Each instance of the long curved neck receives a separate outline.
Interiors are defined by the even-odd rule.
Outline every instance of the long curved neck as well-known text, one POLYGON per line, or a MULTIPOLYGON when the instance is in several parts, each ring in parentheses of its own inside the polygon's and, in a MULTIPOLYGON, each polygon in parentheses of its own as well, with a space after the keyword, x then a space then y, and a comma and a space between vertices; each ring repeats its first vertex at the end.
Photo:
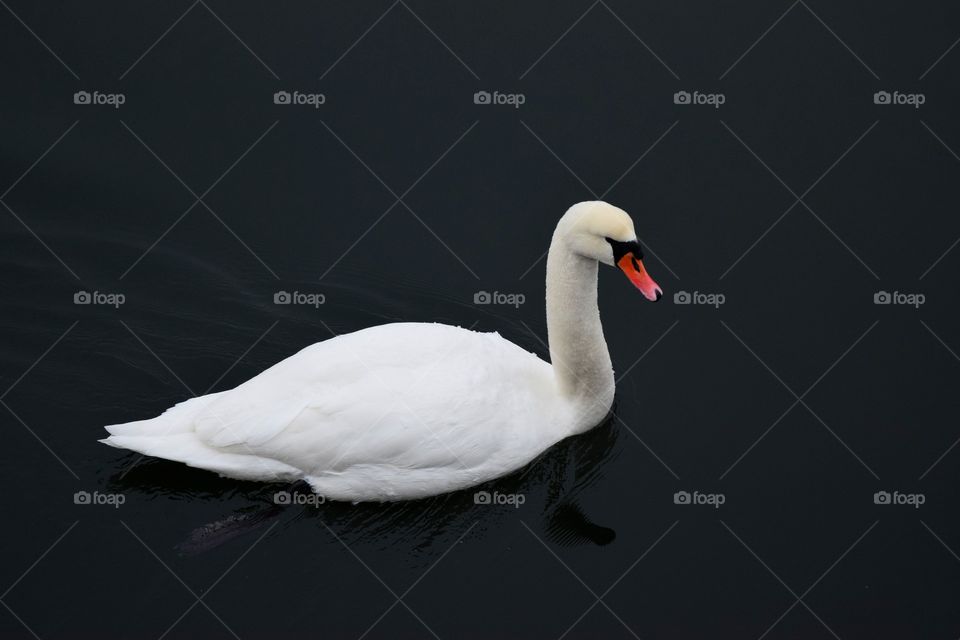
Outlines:
POLYGON ((546 305, 549 348, 555 376, 561 394, 572 402, 577 411, 575 432, 595 427, 609 411, 614 396, 614 377, 611 361, 603 334, 597 300, 598 262, 571 252, 563 240, 555 234, 547 257, 546 305))

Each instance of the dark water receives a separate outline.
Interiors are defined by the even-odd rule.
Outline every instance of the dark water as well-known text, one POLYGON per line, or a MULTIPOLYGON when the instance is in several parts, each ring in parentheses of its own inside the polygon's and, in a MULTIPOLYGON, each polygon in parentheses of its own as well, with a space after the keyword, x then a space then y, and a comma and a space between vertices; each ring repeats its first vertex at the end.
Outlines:
POLYGON ((455 3, 36 3, 8 0, 0 14, 0 190, 2 397, 4 503, 0 625, 2 638, 548 638, 954 638, 960 635, 960 498, 958 272, 960 264, 958 79, 960 14, 952 3, 701 2, 455 3), (438 321, 492 331, 544 355, 543 261, 553 224, 570 204, 598 196, 631 212, 666 300, 651 306, 611 269, 600 273, 601 312, 619 381, 614 417, 599 429, 555 447, 527 470, 483 489, 524 495, 522 507, 475 505, 472 491, 406 504, 276 508, 273 487, 242 483, 103 447, 101 425, 153 416, 190 395, 230 388, 313 341, 389 321, 438 321), (277 90, 325 95, 323 106, 273 104, 277 90), (280 290, 324 294, 323 306, 273 304, 280 290), (524 305, 475 305, 478 290, 525 295, 524 305), (124 295, 120 307, 73 304, 77 291, 124 295), (473 104, 477 91, 523 94, 522 106, 473 104), (120 108, 72 102, 80 90, 125 96, 120 108), (878 291, 924 295, 922 306, 873 304, 878 291), (673 304, 680 291, 724 295, 722 306, 673 304), (678 91, 724 95, 721 107, 673 102, 678 91), (121 506, 73 504, 78 491, 123 497, 121 506), (681 490, 723 505, 675 504, 681 490), (923 105, 873 103, 878 90, 909 100, 923 105), (877 491, 922 505, 874 504, 877 491))

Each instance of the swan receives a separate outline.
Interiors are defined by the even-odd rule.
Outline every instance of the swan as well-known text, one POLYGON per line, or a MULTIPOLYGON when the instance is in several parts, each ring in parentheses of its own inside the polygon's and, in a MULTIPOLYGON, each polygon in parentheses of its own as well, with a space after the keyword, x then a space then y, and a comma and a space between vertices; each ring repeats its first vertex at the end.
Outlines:
POLYGON ((105 444, 202 468, 233 479, 273 482, 306 481, 314 492, 330 500, 358 502, 415 499, 471 487, 520 469, 560 440, 598 426, 609 413, 614 397, 614 373, 602 329, 597 301, 598 262, 618 267, 649 301, 659 300, 663 292, 646 271, 632 220, 624 210, 601 201, 575 203, 558 221, 547 256, 546 311, 551 364, 494 333, 484 333, 437 323, 393 323, 372 327, 312 344, 234 388, 189 399, 150 419, 106 426, 105 444))

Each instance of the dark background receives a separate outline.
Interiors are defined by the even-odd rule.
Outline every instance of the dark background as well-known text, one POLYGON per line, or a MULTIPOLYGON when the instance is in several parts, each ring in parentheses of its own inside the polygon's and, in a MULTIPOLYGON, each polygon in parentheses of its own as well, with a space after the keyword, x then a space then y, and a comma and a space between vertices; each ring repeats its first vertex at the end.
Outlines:
POLYGON ((0 198, 3 500, 0 636, 7 638, 420 638, 956 638, 960 633, 960 563, 957 284, 960 126, 957 122, 960 8, 951 2, 485 2, 32 2, 3 0, 0 12, 0 198), (523 474, 487 487, 526 495, 522 508, 474 505, 472 491, 406 504, 269 509, 273 488, 234 482, 101 446, 102 425, 154 416, 190 394, 230 388, 310 343, 387 321, 438 321, 494 332, 546 357, 542 257, 557 218, 574 202, 602 197, 630 212, 666 299, 651 306, 612 269, 600 272, 601 313, 619 381, 614 419, 593 432, 557 446, 523 474), (272 304, 278 290, 324 293, 321 308, 272 304), (124 293, 121 308, 72 304, 80 290, 124 293), (121 108, 72 103, 78 90, 125 94, 121 108), (521 307, 473 305, 480 290, 525 294, 521 307), (272 103, 278 90, 325 94, 320 108, 272 103), (723 307, 672 304, 677 291, 723 293, 723 307), (522 107, 473 104, 479 90, 525 94, 522 107), (879 90, 925 94, 922 107, 873 104, 879 90), (922 307, 873 304, 879 290, 925 294, 922 307), (723 107, 674 104, 679 90, 725 94, 723 107), (679 490, 724 494, 723 507, 673 504, 679 490), (76 490, 124 495, 122 507, 73 504, 76 490), (876 491, 924 494, 920 507, 873 504, 876 491), (599 526, 616 532, 609 545, 590 539, 599 526), (596 526, 559 515, 579 512, 596 526))

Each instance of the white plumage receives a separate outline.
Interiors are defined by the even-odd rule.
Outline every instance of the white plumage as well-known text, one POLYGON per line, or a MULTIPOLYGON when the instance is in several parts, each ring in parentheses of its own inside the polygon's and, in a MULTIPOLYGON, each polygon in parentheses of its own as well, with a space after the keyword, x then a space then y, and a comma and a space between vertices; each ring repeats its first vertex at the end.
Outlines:
POLYGON ((612 264, 615 251, 607 239, 636 243, 631 220, 622 211, 604 203, 582 203, 571 208, 556 228, 548 262, 548 323, 553 366, 494 333, 481 333, 447 325, 427 323, 396 323, 369 328, 313 344, 235 388, 181 402, 154 419, 108 426, 108 445, 176 461, 238 479, 268 481, 306 480, 316 492, 334 500, 366 501, 420 498, 472 486, 519 469, 557 441, 596 425, 609 410, 613 394, 613 375, 596 308, 596 261, 612 264), (604 240, 593 245, 599 255, 589 254, 582 233, 604 240))

